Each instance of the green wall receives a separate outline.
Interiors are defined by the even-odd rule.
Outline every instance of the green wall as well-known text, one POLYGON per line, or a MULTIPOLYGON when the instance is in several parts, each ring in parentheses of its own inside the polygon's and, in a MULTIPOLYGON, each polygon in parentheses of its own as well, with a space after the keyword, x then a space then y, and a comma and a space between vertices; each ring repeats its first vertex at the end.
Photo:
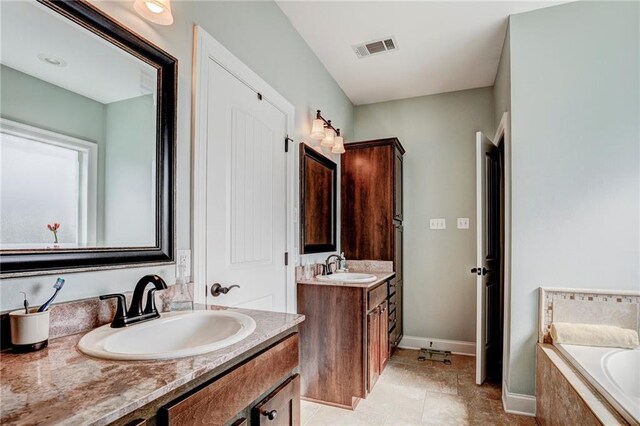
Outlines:
POLYGON ((155 219, 156 207, 152 194, 155 194, 152 169, 156 164, 156 111, 152 94, 106 104, 106 139, 105 200, 104 225, 105 233, 104 244, 111 247, 134 246, 151 246, 155 244, 155 219))
POLYGON ((581 1, 512 16, 510 23, 512 142, 512 250, 509 392, 533 395, 535 390, 535 348, 537 337, 538 288, 546 286, 591 289, 640 290, 640 284, 640 65, 639 2, 601 2, 581 1))

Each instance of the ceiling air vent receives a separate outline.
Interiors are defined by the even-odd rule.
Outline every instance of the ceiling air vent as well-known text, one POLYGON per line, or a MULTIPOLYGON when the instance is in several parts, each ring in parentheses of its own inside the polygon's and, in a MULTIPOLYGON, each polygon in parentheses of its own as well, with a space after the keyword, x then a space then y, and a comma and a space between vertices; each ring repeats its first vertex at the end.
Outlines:
POLYGON ((358 58, 362 58, 373 55, 387 52, 397 50, 397 44, 393 36, 385 38, 371 41, 352 46, 352 47, 358 58))

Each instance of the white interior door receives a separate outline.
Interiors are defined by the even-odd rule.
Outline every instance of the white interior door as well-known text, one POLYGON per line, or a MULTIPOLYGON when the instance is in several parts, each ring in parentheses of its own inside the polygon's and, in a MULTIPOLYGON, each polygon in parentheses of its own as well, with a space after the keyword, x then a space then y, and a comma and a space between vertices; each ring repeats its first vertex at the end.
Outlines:
POLYGON ((476 219, 477 237, 477 250, 476 267, 471 272, 477 274, 476 285, 477 296, 476 341, 476 384, 482 384, 486 378, 486 366, 488 337, 487 322, 487 299, 488 293, 487 286, 489 274, 486 273, 488 269, 487 261, 488 249, 488 228, 487 224, 488 198, 487 190, 488 186, 487 177, 487 157, 495 148, 492 142, 481 132, 476 132, 476 195, 477 215, 476 219))
POLYGON ((206 228, 206 282, 208 290, 216 282, 223 286, 240 285, 228 293, 215 298, 208 294, 206 303, 256 309, 286 311, 286 271, 285 262, 286 240, 286 160, 284 146, 287 125, 285 115, 265 99, 261 100, 256 92, 210 58, 207 65, 207 89, 206 228))

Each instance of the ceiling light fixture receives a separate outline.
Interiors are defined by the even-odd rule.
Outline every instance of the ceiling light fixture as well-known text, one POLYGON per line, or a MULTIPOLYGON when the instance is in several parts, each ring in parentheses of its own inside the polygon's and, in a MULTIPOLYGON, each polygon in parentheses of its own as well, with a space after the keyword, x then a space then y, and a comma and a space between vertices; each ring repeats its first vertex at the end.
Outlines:
POLYGON ((171 10, 170 0, 134 0, 134 9, 140 16, 149 21, 161 25, 170 25, 174 22, 171 10))
POLYGON ((341 154, 345 152, 344 145, 344 140, 340 133, 340 129, 336 129, 331 123, 331 120, 327 120, 321 115, 321 111, 317 110, 316 118, 313 120, 312 129, 310 134, 310 138, 316 140, 321 140, 320 145, 324 147, 331 148, 331 152, 335 154, 341 154))
POLYGON ((50 65, 52 65, 58 67, 66 67, 67 65, 66 61, 65 61, 61 58, 55 56, 42 53, 37 55, 38 59, 50 65))

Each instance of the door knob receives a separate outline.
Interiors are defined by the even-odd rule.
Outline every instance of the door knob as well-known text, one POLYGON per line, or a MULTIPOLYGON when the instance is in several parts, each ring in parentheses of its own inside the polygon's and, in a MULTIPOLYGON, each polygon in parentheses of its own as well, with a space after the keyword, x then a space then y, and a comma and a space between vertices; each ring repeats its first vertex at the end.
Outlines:
POLYGON ((214 283, 211 287, 210 291, 212 296, 217 297, 221 295, 222 294, 226 294, 233 288, 240 288, 240 286, 238 285, 232 285, 228 287, 224 287, 219 283, 214 283))
POLYGON ((472 268, 471 271, 472 274, 476 274, 480 276, 482 276, 486 275, 491 272, 491 271, 483 267, 479 268, 472 268))
POLYGON ((262 414, 268 418, 268 420, 275 420, 277 417, 277 410, 273 409, 275 410, 268 411, 264 411, 262 414))

